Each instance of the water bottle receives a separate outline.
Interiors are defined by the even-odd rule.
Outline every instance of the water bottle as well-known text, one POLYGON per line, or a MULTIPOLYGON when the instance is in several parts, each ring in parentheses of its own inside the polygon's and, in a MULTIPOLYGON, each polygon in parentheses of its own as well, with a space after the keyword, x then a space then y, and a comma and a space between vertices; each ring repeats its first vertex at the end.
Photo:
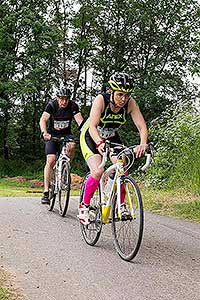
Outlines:
POLYGON ((109 198, 113 182, 113 178, 112 178, 109 176, 106 184, 104 190, 104 195, 107 197, 105 198, 109 198))
POLYGON ((109 218, 111 206, 110 196, 113 183, 114 176, 115 174, 113 173, 108 176, 108 180, 105 186, 103 193, 103 197, 102 214, 102 219, 103 223, 108 223, 109 221, 108 217, 109 218))

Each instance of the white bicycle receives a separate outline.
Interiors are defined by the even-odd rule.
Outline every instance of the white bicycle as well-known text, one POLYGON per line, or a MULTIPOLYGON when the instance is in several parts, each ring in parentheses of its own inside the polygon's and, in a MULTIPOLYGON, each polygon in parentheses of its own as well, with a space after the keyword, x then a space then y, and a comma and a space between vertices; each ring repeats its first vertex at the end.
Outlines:
POLYGON ((53 136, 50 140, 58 142, 61 144, 61 151, 58 157, 57 158, 55 165, 53 169, 51 178, 49 191, 50 193, 50 204, 48 210, 51 211, 53 210, 55 204, 56 198, 58 195, 59 210, 59 214, 63 217, 65 216, 68 208, 69 203, 70 191, 71 180, 70 171, 71 167, 70 163, 70 159, 68 155, 66 153, 67 144, 70 142, 77 142, 77 141, 71 138, 64 137, 58 138, 53 136))
MULTIPOLYGON (((105 170, 101 178, 99 186, 97 190, 92 197, 89 209, 89 215, 90 223, 87 225, 80 223, 82 235, 86 243, 92 246, 96 244, 100 236, 103 224, 111 223, 113 239, 115 248, 120 257, 125 260, 128 261, 132 260, 137 254, 141 244, 143 233, 144 215, 142 197, 137 183, 132 177, 127 175, 127 170, 131 168, 135 161, 134 148, 136 146, 126 147, 122 145, 111 143, 106 140, 105 149, 101 165, 98 167, 104 167, 111 149, 116 153, 117 151, 117 161, 105 170), (109 188, 109 192, 104 192, 111 173, 113 178, 111 187, 109 188), (122 198, 122 188, 124 194, 122 198)), ((140 169, 144 172, 150 164, 152 159, 152 147, 150 144, 145 156, 147 156, 145 165, 140 169)), ((80 198, 80 203, 82 203, 86 181, 89 175, 89 172, 83 181, 80 198)))

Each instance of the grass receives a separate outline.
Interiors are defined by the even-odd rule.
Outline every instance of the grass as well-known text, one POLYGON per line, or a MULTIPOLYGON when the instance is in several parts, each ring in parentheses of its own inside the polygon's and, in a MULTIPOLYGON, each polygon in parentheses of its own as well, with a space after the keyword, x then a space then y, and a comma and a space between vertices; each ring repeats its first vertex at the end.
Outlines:
POLYGON ((5 287, 6 285, 6 281, 7 283, 8 278, 7 274, 2 270, 0 270, 0 300, 11 300, 13 299, 12 297, 12 293, 8 290, 9 289, 5 287))
POLYGON ((2 287, 0 287, 0 300, 9 300, 10 294, 6 288, 2 287))
MULTIPOLYGON (((9 300, 10 298, 9 299, 10 295, 10 294, 6 288, 2 287, 0 287, 0 300, 9 300)), ((0 284, 1 286, 1 282, 0 284)))
MULTIPOLYGON (((13 180, 9 180, 5 178, 1 178, 0 181, 0 196, 3 197, 41 197, 43 190, 44 189, 40 187, 35 188, 31 187, 32 185, 31 181, 20 182, 18 181, 13 180)), ((80 194, 80 190, 71 190, 70 194, 73 196, 77 196, 80 194)))
POLYGON ((20 288, 16 288, 13 283, 11 274, 10 274, 6 271, 4 269, 0 269, 0 300, 14 300, 19 299, 17 300, 23 299, 23 294, 21 289, 20 288))
POLYGON ((19 197, 28 196, 40 196, 42 193, 42 188, 31 188, 31 183, 28 181, 22 182, 16 181, 12 181, 5 179, 7 178, 3 178, 1 179, 0 180, 0 196, 6 197, 16 197, 21 196, 19 197))
POLYGON ((144 205, 145 209, 158 214, 171 216, 183 219, 187 219, 196 222, 200 223, 200 195, 196 194, 184 189, 168 190, 167 191, 163 190, 154 190, 150 188, 144 188, 142 190, 144 205))

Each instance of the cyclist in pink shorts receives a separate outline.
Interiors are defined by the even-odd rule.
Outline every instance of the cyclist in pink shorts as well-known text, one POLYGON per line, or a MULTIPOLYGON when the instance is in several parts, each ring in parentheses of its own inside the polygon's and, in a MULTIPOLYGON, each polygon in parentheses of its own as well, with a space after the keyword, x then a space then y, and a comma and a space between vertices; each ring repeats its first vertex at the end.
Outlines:
MULTIPOLYGON (((89 210, 90 200, 97 188, 104 169, 97 166, 101 165, 103 149, 104 151, 105 140, 109 140, 116 143, 122 143, 117 131, 120 127, 126 123, 128 114, 130 114, 132 120, 139 132, 140 138, 140 144, 136 146, 135 151, 136 158, 143 155, 147 147, 148 132, 146 124, 138 105, 131 95, 131 91, 133 90, 133 81, 132 77, 125 73, 114 73, 108 82, 111 89, 111 93, 99 94, 95 99, 92 105, 89 118, 84 125, 81 132, 80 141, 82 153, 87 163, 90 170, 90 175, 86 183, 86 187, 84 197, 84 202, 80 205, 78 217, 83 224, 89 224, 89 210)), ((110 158, 113 164, 116 160, 116 157, 114 156, 110 158)))

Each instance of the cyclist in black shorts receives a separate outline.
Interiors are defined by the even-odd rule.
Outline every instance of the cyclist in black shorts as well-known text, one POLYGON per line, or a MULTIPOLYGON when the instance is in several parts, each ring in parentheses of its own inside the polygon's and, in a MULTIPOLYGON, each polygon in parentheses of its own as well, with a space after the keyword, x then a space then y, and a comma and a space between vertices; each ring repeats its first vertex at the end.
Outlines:
MULTIPOLYGON (((45 141, 45 152, 47 156, 46 160, 46 164, 44 170, 44 193, 40 203, 45 204, 50 204, 49 195, 49 187, 51 172, 56 160, 56 154, 59 150, 59 145, 56 141, 51 141, 51 136, 62 137, 73 137, 71 131, 71 124, 73 117, 79 126, 82 122, 83 118, 76 103, 70 100, 71 94, 70 89, 66 88, 62 88, 57 91, 57 99, 48 103, 40 119, 40 127, 42 135, 45 141), (48 122, 48 127, 46 126, 48 122)), ((67 155, 72 158, 74 154, 75 147, 75 143, 69 143, 69 147, 67 149, 67 155)))
MULTIPOLYGON (((89 222, 88 216, 90 200, 92 196, 99 184, 99 182, 104 170, 98 168, 102 160, 102 153, 104 148, 105 140, 108 139, 117 143, 121 143, 117 130, 126 123, 128 114, 130 114, 133 122, 136 126, 140 135, 140 144, 135 149, 136 158, 143 155, 147 147, 147 141, 148 133, 146 124, 141 112, 136 102, 130 94, 133 88, 133 82, 132 77, 125 73, 116 73, 110 77, 109 83, 111 90, 111 94, 101 94, 97 96, 93 102, 89 118, 83 126, 80 138, 81 149, 84 157, 90 169, 90 175, 86 183, 86 187, 84 195, 84 203, 80 204, 79 214, 78 217, 83 224, 88 224, 89 222)), ((114 163, 117 157, 111 157, 112 162, 114 163)))

